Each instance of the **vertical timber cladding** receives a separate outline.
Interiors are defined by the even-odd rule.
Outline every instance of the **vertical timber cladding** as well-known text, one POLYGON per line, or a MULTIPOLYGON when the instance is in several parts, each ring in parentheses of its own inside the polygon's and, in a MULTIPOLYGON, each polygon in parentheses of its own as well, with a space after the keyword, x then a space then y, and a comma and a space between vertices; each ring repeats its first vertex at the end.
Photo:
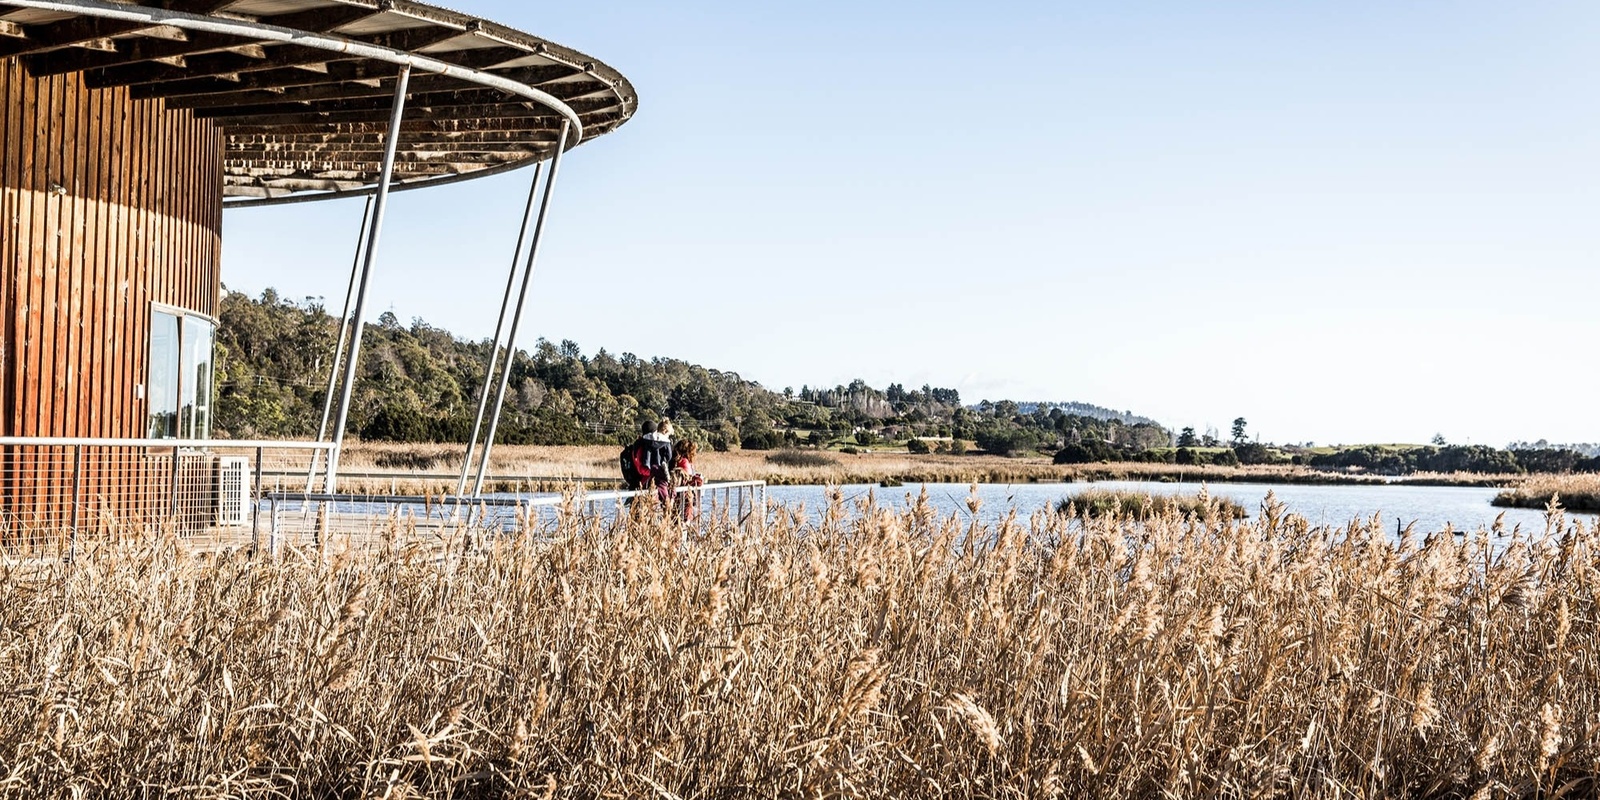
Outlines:
MULTIPOLYGON (((139 437, 145 433, 145 383, 151 303, 164 303, 215 317, 220 299, 220 248, 223 134, 186 110, 168 110, 161 100, 133 100, 124 88, 89 90, 76 73, 35 79, 15 58, 0 60, 0 436, 139 437)), ((30 496, 43 505, 63 492, 71 454, 29 450, 0 457, 0 507, 14 515, 30 496)), ((115 467, 91 477, 100 489, 122 494, 113 484, 130 482, 115 467)))

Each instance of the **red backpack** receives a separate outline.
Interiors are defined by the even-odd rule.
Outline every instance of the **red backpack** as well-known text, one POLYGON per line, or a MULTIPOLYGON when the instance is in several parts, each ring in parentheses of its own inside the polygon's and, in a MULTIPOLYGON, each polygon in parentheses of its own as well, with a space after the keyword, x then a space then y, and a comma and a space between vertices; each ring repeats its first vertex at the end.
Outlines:
POLYGON ((635 446, 632 455, 634 471, 638 482, 642 484, 649 481, 653 476, 651 471, 644 461, 646 447, 635 446))
POLYGON ((619 468, 624 481, 630 488, 635 488, 644 484, 650 480, 652 476, 650 471, 644 462, 647 448, 639 440, 623 448, 619 455, 619 468))

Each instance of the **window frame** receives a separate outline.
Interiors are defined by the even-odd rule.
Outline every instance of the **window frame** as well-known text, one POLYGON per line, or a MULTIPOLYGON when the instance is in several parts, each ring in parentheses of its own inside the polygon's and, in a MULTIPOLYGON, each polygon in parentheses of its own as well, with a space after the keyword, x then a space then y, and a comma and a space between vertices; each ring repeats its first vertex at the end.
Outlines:
POLYGON ((214 413, 215 397, 215 347, 219 320, 207 314, 164 303, 151 302, 146 334, 146 364, 144 388, 144 432, 149 439, 209 440, 214 413), (174 318, 177 336, 173 344, 176 356, 176 380, 164 388, 169 390, 177 405, 168 431, 156 432, 152 399, 155 394, 154 379, 157 313, 174 318), (210 347, 204 358, 189 362, 188 351, 192 341, 188 331, 191 321, 205 324, 209 329, 210 347), (205 386, 203 394, 194 373, 202 362, 205 366, 205 386), (194 401, 185 406, 187 389, 193 389, 194 401), (203 414, 203 427, 195 424, 196 417, 203 414), (202 396, 207 400, 203 405, 198 401, 202 396))

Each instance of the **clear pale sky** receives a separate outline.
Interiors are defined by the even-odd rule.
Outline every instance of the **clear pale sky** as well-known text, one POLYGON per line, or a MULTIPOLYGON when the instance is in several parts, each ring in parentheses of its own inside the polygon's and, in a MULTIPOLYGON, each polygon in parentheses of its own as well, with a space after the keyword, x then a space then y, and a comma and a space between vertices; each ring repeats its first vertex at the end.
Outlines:
MULTIPOLYGON (((574 150, 564 164, 521 341, 574 339, 584 350, 674 357, 741 374, 774 389, 849 383, 953 386, 965 399, 1080 400, 1152 416, 1171 426, 1219 427, 1242 415, 1264 442, 1423 441, 1440 432, 1453 442, 1600 441, 1600 320, 1600 3, 1568 2, 1088 2, 540 3, 458 0, 450 5, 583 50, 621 70, 638 88, 640 111, 623 128, 574 150)), ((483 340, 491 335, 530 171, 393 197, 369 300, 369 320, 386 310, 483 340)), ((234 290, 320 297, 338 313, 361 212, 360 199, 225 214, 224 282, 234 290)))

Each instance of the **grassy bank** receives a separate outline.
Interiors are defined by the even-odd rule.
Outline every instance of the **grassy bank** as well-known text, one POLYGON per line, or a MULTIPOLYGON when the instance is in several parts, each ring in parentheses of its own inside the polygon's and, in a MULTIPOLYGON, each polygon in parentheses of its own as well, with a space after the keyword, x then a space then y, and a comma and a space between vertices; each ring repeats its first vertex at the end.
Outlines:
MULTIPOLYGON (((1325 472, 1297 466, 1189 466, 1136 462, 1110 464, 1056 465, 1041 457, 1012 458, 986 455, 912 455, 901 453, 866 453, 854 455, 823 451, 797 451, 820 460, 813 463, 785 459, 776 451, 703 452, 697 466, 711 480, 764 480, 775 485, 833 485, 892 482, 997 483, 1078 482, 1112 480, 1225 483, 1374 484, 1505 486, 1522 481, 1522 475, 1422 474, 1397 479, 1347 473, 1325 472)), ((369 475, 349 483, 349 490, 422 492, 454 491, 463 448, 458 446, 363 443, 350 446, 344 460, 343 472, 369 475)), ((496 446, 490 485, 493 491, 551 490, 574 478, 608 483, 618 481, 617 448, 606 446, 578 447, 496 446)))
POLYGON ((697 538, 652 518, 621 529, 568 517, 545 538, 510 537, 472 549, 386 550, 337 560, 291 551, 278 560, 190 556, 172 542, 123 542, 88 550, 72 565, 0 572, 0 796, 37 798, 158 796, 537 797, 1213 797, 1592 796, 1600 787, 1600 633, 1595 533, 1575 527, 1564 541, 1439 536, 1397 543, 1381 528, 1322 529, 1270 507, 1254 521, 1157 519, 1136 528, 1042 513, 988 530, 918 505, 901 514, 835 501, 818 526, 801 528, 781 509, 766 530, 719 528, 697 538))
POLYGON ((1520 485, 1502 492, 1492 501, 1495 506, 1542 509, 1547 507, 1556 499, 1562 507, 1573 511, 1600 512, 1600 475, 1588 474, 1556 475, 1530 477, 1520 485))

